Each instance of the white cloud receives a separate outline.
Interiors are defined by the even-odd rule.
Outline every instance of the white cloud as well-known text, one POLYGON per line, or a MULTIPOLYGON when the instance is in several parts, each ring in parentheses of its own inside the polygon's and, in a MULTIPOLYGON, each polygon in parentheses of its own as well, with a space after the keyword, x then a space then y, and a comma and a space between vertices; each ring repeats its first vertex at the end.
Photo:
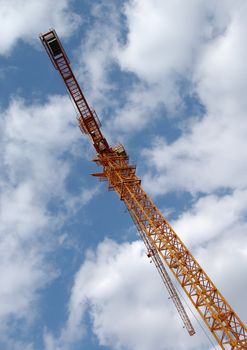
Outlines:
POLYGON ((214 240, 218 247, 217 241, 221 237, 229 235, 229 232, 234 232, 234 236, 236 240, 241 240, 236 237, 236 232, 244 232, 247 224, 245 218, 247 211, 247 199, 246 190, 242 191, 236 190, 235 192, 223 196, 211 195, 203 197, 196 201, 192 208, 182 213, 173 225, 177 232, 181 233, 182 237, 186 244, 193 247, 196 246, 201 246, 213 240, 214 240), (222 216, 225 218, 222 220, 222 216))
MULTIPOLYGON (((201 265, 221 292, 245 325, 247 322, 247 306, 245 301, 246 295, 247 281, 245 277, 246 273, 247 257, 246 253, 247 249, 247 241, 246 234, 247 224, 246 223, 237 222, 237 226, 229 225, 221 235, 217 231, 216 235, 217 239, 209 241, 208 244, 198 247, 196 251, 196 256, 201 265)), ((225 216, 228 216, 226 211, 219 219, 223 221, 225 216)))
POLYGON ((149 124, 154 124, 160 116, 159 109, 165 106, 164 101, 167 101, 166 109, 176 110, 178 104, 181 100, 179 96, 178 92, 173 83, 168 85, 162 82, 154 84, 147 84, 140 82, 133 85, 127 92, 125 90, 123 93, 126 97, 126 101, 123 106, 116 107, 115 109, 114 116, 109 119, 106 124, 107 130, 111 137, 115 136, 115 138, 122 137, 121 133, 128 137, 130 133, 139 131, 149 124))
POLYGON ((71 1, 69 0, 62 0, 54 4, 47 0, 40 1, 34 0, 24 1, 26 0, 0 0, 0 30, 3 35, 1 35, 0 48, 0 54, 9 54, 11 50, 15 45, 21 39, 27 42, 36 42, 38 34, 52 28, 56 28, 60 37, 68 37, 77 28, 81 20, 80 16, 75 13, 70 7, 71 1))
POLYGON ((59 350, 73 348, 73 342, 81 342, 86 328, 85 319, 85 313, 89 313, 92 325, 92 329, 98 340, 99 344, 115 350, 125 349, 146 350, 155 349, 159 350, 170 349, 202 349, 208 345, 208 340, 202 337, 199 329, 196 336, 190 337, 182 327, 182 323, 170 300, 157 272, 152 264, 148 263, 143 243, 139 241, 131 243, 118 244, 108 239, 98 245, 96 252, 89 251, 84 262, 76 275, 72 290, 68 309, 69 313, 67 323, 63 329, 59 338, 55 338, 47 330, 44 335, 46 350, 59 350))
POLYGON ((245 149, 247 128, 246 119, 246 100, 244 92, 247 87, 247 78, 244 65, 247 57, 247 46, 244 39, 247 32, 247 26, 244 19, 247 9, 245 2, 239 2, 239 8, 230 6, 231 11, 224 34, 207 43, 201 51, 200 60, 194 68, 193 77, 195 90, 205 107, 207 113, 200 119, 195 119, 189 122, 184 128, 180 137, 170 144, 163 140, 157 140, 150 149, 144 152, 152 169, 146 177, 146 188, 154 193, 164 193, 175 189, 188 191, 192 193, 213 191, 223 188, 245 188, 247 184, 245 174, 247 170, 245 164, 246 153, 245 149))
POLYGON ((227 112, 222 111, 219 115, 211 114, 203 117, 203 119, 190 124, 180 137, 169 145, 165 140, 157 139, 151 148, 143 151, 143 153, 150 167, 149 172, 145 175, 145 179, 144 183, 149 192, 156 194, 160 194, 175 190, 183 190, 194 194, 198 192, 208 192, 224 188, 243 188, 247 185, 246 180, 246 164, 244 160, 246 157, 245 147, 247 127, 245 113, 232 115, 227 112))
POLYGON ((188 81, 193 77, 194 68, 201 58, 201 54, 207 42, 223 33, 227 28, 228 14, 232 8, 226 1, 225 6, 218 6, 212 1, 205 2, 192 0, 185 3, 180 1, 136 1, 126 2, 118 6, 112 1, 106 4, 102 2, 92 7, 93 22, 86 36, 82 42, 80 51, 79 72, 81 81, 85 84, 85 90, 100 115, 108 114, 109 107, 114 116, 109 116, 107 124, 107 131, 110 138, 113 133, 118 137, 122 131, 129 133, 144 128, 148 123, 152 123, 159 114, 157 107, 163 106, 172 116, 183 109, 184 104, 181 94, 181 81, 184 79, 188 81), (119 77, 123 78, 120 83, 111 80, 114 68, 118 73, 119 77), (118 97, 114 98, 108 95, 114 91, 118 97), (128 84, 127 91, 124 83, 127 78, 128 84), (133 81, 129 78, 128 74, 132 75, 133 81), (123 34, 123 25, 125 26, 123 34))
POLYGON ((80 56, 78 71, 79 77, 85 86, 85 90, 91 98, 95 100, 95 104, 100 108, 100 104, 103 98, 105 99, 104 105, 109 106, 111 101, 107 101, 105 94, 115 87, 109 80, 108 74, 116 59, 115 54, 116 46, 117 48, 120 32, 120 20, 121 8, 119 9, 114 1, 108 1, 107 3, 101 2, 92 5, 91 14, 93 17, 92 23, 81 43, 80 51, 79 58, 80 56))
POLYGON ((76 197, 68 192, 66 185, 66 180, 70 173, 69 162, 64 155, 77 156, 78 139, 81 138, 79 130, 71 121, 71 104, 67 97, 52 96, 44 105, 36 104, 28 105, 22 100, 15 98, 6 110, 2 110, 0 119, 1 125, 0 157, 2 168, 0 179, 1 198, 0 203, 0 277, 1 281, 0 294, 0 334, 3 330, 2 341, 6 341, 5 348, 10 349, 15 347, 12 343, 8 346, 11 330, 6 331, 9 320, 19 320, 31 322, 36 316, 36 305, 40 292, 59 272, 55 266, 50 266, 46 258, 53 249, 57 239, 52 234, 61 227, 68 213, 75 210, 75 203, 78 208, 91 199, 96 190, 82 189, 78 195, 81 199, 80 204, 76 197), (49 206, 52 200, 59 204, 55 212, 49 206))
MULTIPOLYGON (((182 328, 181 321, 171 302, 167 298, 167 294, 158 274, 152 265, 148 264, 143 243, 139 241, 131 243, 118 244, 108 239, 98 245, 96 251, 88 251, 84 262, 75 277, 68 307, 68 319, 58 338, 47 330, 44 334, 45 350, 63 350, 73 348, 77 343, 82 345, 86 330, 90 326, 100 345, 108 347, 113 350, 127 349, 132 350, 171 349, 205 349, 211 346, 210 342, 192 317, 197 334, 190 338, 182 328), (85 321, 89 314, 90 324, 85 321)), ((247 311, 245 303, 245 291, 247 287, 247 282, 244 277, 247 260, 246 222, 241 219, 246 211, 246 206, 243 201, 243 193, 238 192, 221 198, 210 196, 200 199, 191 211, 183 214, 173 225, 184 240, 192 248, 192 252, 201 265, 245 324, 247 311)), ((215 345, 214 349, 219 348, 215 345)))
MULTIPOLYGON (((146 124, 154 120, 154 112, 160 104, 166 103, 167 108, 175 110, 181 101, 179 94, 174 82, 177 78, 176 73, 167 85, 167 79, 146 80, 145 77, 140 77, 136 68, 127 66, 125 56, 130 59, 134 56, 128 51, 129 49, 132 34, 136 30, 130 17, 132 3, 127 6, 128 10, 123 6, 117 5, 111 1, 106 4, 102 2, 92 7, 93 23, 82 42, 79 55, 81 58, 79 62, 80 67, 78 70, 79 76, 85 89, 86 94, 92 102, 99 115, 108 117, 106 128, 107 136, 114 139, 113 133, 117 139, 121 131, 130 132, 134 130, 142 129, 146 124), (112 78, 114 70, 119 78, 123 78, 123 82, 113 81, 112 78), (128 43, 123 45, 124 40, 123 27, 124 22, 126 25, 126 34, 128 43), (132 73, 132 78, 128 78, 128 73, 132 73), (118 98, 111 98, 115 93, 118 98), (128 88, 126 89, 125 81, 127 81, 128 88), (108 115, 110 110, 113 115, 108 115)), ((137 40, 144 41, 144 45, 148 46, 147 37, 146 33, 139 31, 137 40)), ((138 65, 139 66, 143 61, 142 57, 138 65)), ((147 66, 147 71, 151 70, 147 66)))
POLYGON ((172 224, 176 231, 195 256, 202 267, 206 272, 243 322, 245 325, 247 321, 247 309, 245 301, 245 293, 247 286, 247 281, 244 277, 246 273, 247 255, 247 241, 246 232, 247 228, 246 215, 246 191, 237 191, 222 197, 214 195, 209 195, 196 201, 193 207, 185 212, 175 221, 172 224))
POLYGON ((206 35, 205 30, 209 26, 206 21, 207 11, 209 5, 202 1, 187 1, 186 4, 180 1, 153 1, 146 0, 142 1, 130 1, 126 4, 125 9, 129 30, 126 44, 121 50, 121 55, 119 52, 119 60, 122 68, 135 72, 139 77, 152 82, 156 82, 162 79, 170 77, 174 80, 173 74, 179 74, 183 73, 185 69, 191 68, 196 58, 196 54, 206 35))
POLYGON ((247 82, 247 74, 245 69, 245 65, 247 54, 247 45, 245 39, 247 31, 247 25, 245 20, 247 11, 247 5, 245 1, 239 1, 237 6, 233 6, 233 1, 230 9, 229 18, 226 29, 223 35, 216 37, 214 41, 205 46, 197 66, 195 70, 194 79, 197 84, 197 90, 203 102, 206 106, 208 111, 215 114, 226 114, 226 117, 235 118, 242 117, 246 110, 246 100, 245 93, 247 82))
POLYGON ((137 76, 140 82, 128 89, 126 101, 123 107, 118 108, 108 127, 115 132, 122 130, 129 133, 141 129, 147 125, 153 123, 156 118, 165 116, 164 106, 168 116, 178 116, 184 109, 184 103, 183 99, 186 94, 191 95, 194 91, 182 91, 182 84, 191 80, 193 75, 194 67, 197 63, 204 45, 211 39, 225 30, 227 16, 227 12, 224 6, 218 8, 213 1, 189 1, 185 2, 179 1, 151 1, 147 0, 143 1, 126 1, 123 13, 126 18, 126 44, 119 43, 116 47, 115 56, 122 72, 128 72, 137 76), (162 115, 156 107, 163 107, 162 115))
POLYGON ((34 350, 33 345, 24 341, 15 341, 17 340, 9 339, 8 336, 6 340, 5 336, 4 334, 0 342, 0 345, 4 344, 4 349, 17 350, 24 350, 22 349, 29 350, 34 350))

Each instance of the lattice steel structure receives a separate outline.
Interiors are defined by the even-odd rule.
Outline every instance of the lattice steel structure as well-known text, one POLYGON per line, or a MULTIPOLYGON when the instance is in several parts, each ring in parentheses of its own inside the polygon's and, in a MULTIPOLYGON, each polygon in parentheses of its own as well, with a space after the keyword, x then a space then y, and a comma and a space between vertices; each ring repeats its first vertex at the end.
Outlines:
POLYGON ((147 235, 142 230, 138 223, 136 221, 136 225, 141 237, 145 244, 147 249, 147 256, 151 258, 155 265, 160 275, 162 280, 165 285, 170 297, 172 300, 183 322, 184 326, 187 330, 190 336, 195 335, 195 330, 187 314, 181 301, 173 284, 169 275, 159 254, 156 248, 151 242, 147 235))
MULTIPOLYGON (((110 147, 107 141, 102 134, 96 113, 90 108, 72 72, 68 58, 54 30, 49 31, 39 37, 44 45, 51 60, 63 79, 68 91, 74 102, 79 114, 78 119, 81 131, 90 137, 97 153, 95 162, 102 167, 102 171, 93 175, 107 181, 109 190, 114 190, 127 207, 148 249, 149 254, 153 259, 158 270, 162 274, 162 279, 166 275, 163 269, 165 263, 177 280, 215 338, 222 349, 247 349, 247 328, 222 295, 181 240, 156 206, 142 188, 141 181, 136 175, 136 167, 129 163, 128 156, 122 145, 115 147, 110 147)), ((193 326, 182 317, 188 331, 193 333, 193 326)), ((186 313, 182 316, 187 317, 186 313)), ((167 287, 169 292, 169 283, 167 287)))

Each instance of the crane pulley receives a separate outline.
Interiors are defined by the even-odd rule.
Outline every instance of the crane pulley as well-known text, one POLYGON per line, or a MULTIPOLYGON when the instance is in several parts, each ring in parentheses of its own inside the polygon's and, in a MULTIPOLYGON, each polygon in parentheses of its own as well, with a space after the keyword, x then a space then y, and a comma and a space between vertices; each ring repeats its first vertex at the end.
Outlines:
POLYGON ((133 220, 137 227, 150 255, 154 262, 190 335, 194 334, 194 329, 170 279, 164 265, 168 267, 202 318, 212 334, 222 349, 247 349, 247 328, 222 295, 188 249, 181 240, 156 206, 142 188, 141 181, 136 175, 136 168, 129 163, 128 156, 123 146, 110 147, 100 129, 100 124, 96 114, 89 106, 71 69, 69 61, 55 30, 51 30, 41 35, 40 38, 54 66, 59 72, 78 111, 78 120, 81 131, 90 137, 97 153, 94 162, 103 168, 100 173, 92 174, 108 182, 109 190, 114 190, 125 204, 133 220))

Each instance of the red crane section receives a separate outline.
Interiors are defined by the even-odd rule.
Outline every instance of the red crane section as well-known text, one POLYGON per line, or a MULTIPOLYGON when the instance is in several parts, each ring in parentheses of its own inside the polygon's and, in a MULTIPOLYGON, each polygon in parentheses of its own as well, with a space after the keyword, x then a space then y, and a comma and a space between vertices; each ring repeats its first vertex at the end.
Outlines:
POLYGON ((110 149, 110 148, 106 140, 103 136, 100 129, 100 123, 96 113, 93 109, 90 108, 72 71, 70 67, 70 63, 68 58, 56 33, 55 30, 50 30, 50 31, 40 36, 40 38, 55 68, 59 71, 62 78, 74 103, 79 114, 78 120, 79 122, 79 126, 82 132, 88 134, 92 137, 93 144, 97 152, 98 153, 102 153, 110 149))

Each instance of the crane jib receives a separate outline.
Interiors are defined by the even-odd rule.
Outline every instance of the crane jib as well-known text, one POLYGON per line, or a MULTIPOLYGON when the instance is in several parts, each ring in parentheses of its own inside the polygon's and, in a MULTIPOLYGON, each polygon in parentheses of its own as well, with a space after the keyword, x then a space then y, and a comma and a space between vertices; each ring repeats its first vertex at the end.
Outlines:
POLYGON ((80 130, 84 133, 88 134, 91 138, 93 142, 95 148, 98 153, 104 152, 109 150, 109 146, 100 129, 100 123, 96 114, 94 110, 90 108, 73 73, 70 67, 70 62, 56 33, 55 30, 51 30, 44 34, 40 35, 40 38, 54 66, 59 72, 67 88, 69 94, 75 106, 78 113, 78 119, 80 130))
POLYGON ((55 30, 51 30, 41 35, 40 38, 54 66, 59 72, 77 109, 79 125, 82 132, 88 134, 92 140, 98 156, 93 160, 104 169, 100 172, 93 175, 104 181, 108 181, 108 190, 114 190, 125 204, 148 250, 148 254, 153 260, 172 298, 189 333, 193 334, 194 330, 175 292, 164 268, 164 263, 177 280, 221 348, 227 350, 247 350, 247 328, 211 280, 156 206, 141 186, 141 180, 135 175, 136 167, 130 164, 127 153, 122 145, 110 148, 100 129, 100 124, 94 110, 90 108, 70 67, 70 63, 57 35, 55 30))

